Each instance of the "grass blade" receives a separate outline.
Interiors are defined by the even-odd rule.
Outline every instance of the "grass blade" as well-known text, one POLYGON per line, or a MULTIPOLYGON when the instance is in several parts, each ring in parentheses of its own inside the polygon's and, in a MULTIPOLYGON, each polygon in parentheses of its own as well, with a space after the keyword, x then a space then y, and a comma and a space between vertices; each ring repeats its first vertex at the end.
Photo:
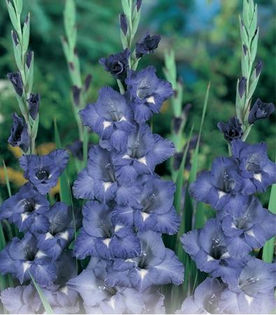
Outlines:
POLYGON ((54 313, 48 301, 42 291, 40 287, 36 282, 32 275, 30 274, 32 273, 29 273, 32 281, 37 291, 44 308, 46 313, 48 314, 52 314, 54 313))

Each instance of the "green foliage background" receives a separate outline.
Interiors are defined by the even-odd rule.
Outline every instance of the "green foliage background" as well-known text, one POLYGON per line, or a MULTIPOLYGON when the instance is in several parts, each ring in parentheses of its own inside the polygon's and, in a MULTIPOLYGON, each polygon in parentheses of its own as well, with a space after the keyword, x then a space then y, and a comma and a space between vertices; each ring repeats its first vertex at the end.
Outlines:
MULTIPOLYGON (((209 103, 203 130, 199 158, 199 169, 208 168, 213 157, 227 153, 226 144, 216 126, 218 121, 225 121, 234 115, 235 92, 237 79, 240 74, 240 47, 238 15, 241 10, 242 1, 236 0, 227 1, 221 0, 144 0, 141 22, 137 40, 147 32, 158 33, 162 36, 162 42, 155 55, 145 57, 141 66, 152 63, 156 66, 161 77, 164 64, 164 52, 172 47, 175 51, 179 77, 184 83, 184 103, 191 103, 192 107, 185 130, 187 136, 193 123, 197 132, 199 128, 204 96, 207 84, 211 82, 209 103)), ((57 119, 61 140, 64 145, 76 140, 76 126, 71 109, 70 96, 70 84, 67 67, 63 53, 60 38, 64 33, 63 24, 64 1, 44 0, 24 0, 24 12, 31 11, 31 40, 30 45, 35 54, 35 78, 34 91, 41 93, 40 124, 37 143, 41 144, 54 141, 53 119, 57 119)), ((121 50, 118 16, 121 11, 120 1, 100 0, 76 0, 78 32, 78 51, 81 62, 81 68, 93 75, 92 87, 88 98, 91 103, 96 99, 98 89, 107 84, 115 85, 115 81, 105 72, 98 62, 99 58, 121 50)), ((18 169, 17 160, 8 149, 7 142, 11 125, 11 113, 17 110, 17 103, 6 79, 6 73, 15 70, 10 36, 11 26, 4 1, 0 1, 0 157, 0 161, 5 160, 7 166, 18 169)), ((275 52, 276 24, 273 19, 276 9, 276 0, 256 1, 259 8, 259 24, 261 29, 258 56, 264 63, 264 69, 253 99, 259 97, 266 102, 275 102, 275 73, 276 67, 275 52)), ((276 127, 274 114, 269 121, 259 121, 253 129, 248 140, 250 142, 264 141, 268 144, 270 156, 273 160, 275 153, 275 135, 276 127)), ((156 116, 153 121, 153 128, 163 136, 168 137, 170 133, 172 114, 170 107, 165 104, 162 114, 156 116)), ((5 185, 0 185, 1 198, 8 197, 5 185)), ((166 174, 166 169, 160 168, 162 174, 166 174)), ((267 203, 267 196, 263 199, 267 203)))

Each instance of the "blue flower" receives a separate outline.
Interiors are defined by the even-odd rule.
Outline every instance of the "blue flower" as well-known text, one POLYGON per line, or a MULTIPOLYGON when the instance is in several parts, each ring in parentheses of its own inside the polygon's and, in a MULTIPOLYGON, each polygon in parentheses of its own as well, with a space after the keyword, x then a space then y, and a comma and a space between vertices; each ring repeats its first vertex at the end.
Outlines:
POLYGON ((20 165, 24 171, 24 175, 37 189, 41 194, 47 194, 51 188, 57 184, 58 178, 66 167, 69 158, 68 153, 64 150, 56 150, 46 155, 41 156, 33 155, 23 155, 20 159, 20 165))
POLYGON ((8 73, 7 76, 10 81, 12 84, 14 89, 18 96, 22 97, 23 91, 23 84, 22 77, 20 72, 16 72, 12 73, 8 73))
POLYGON ((114 149, 118 151, 121 151, 125 149, 127 144, 128 133, 134 128, 132 121, 132 112, 129 105, 127 103, 125 97, 110 87, 105 87, 100 90, 98 99, 96 103, 87 105, 86 108, 79 112, 84 125, 88 126, 100 136, 100 146, 109 150, 114 149))
POLYGON ((16 224, 20 231, 46 232, 49 224, 47 218, 43 215, 49 210, 49 203, 47 199, 37 191, 33 187, 29 182, 20 188, 19 192, 12 196, 8 199, 4 201, 0 208, 0 219, 7 219, 11 222, 16 224))
POLYGON ((123 260, 121 259, 116 259, 108 272, 106 279, 106 284, 109 286, 124 286, 136 288, 140 291, 144 291, 153 285, 162 285, 172 283, 178 285, 183 282, 184 272, 183 265, 178 260, 172 250, 165 248, 161 236, 161 234, 150 231, 142 233, 138 233, 141 243, 141 254, 137 257, 123 260))
POLYGON ((29 108, 29 113, 33 120, 35 120, 38 114, 39 110, 40 99, 40 95, 38 94, 36 94, 30 93, 30 97, 27 100, 29 108))
POLYGON ((128 225, 136 227, 138 231, 143 231, 150 230, 163 233, 172 234, 176 233, 180 223, 180 220, 173 206, 173 202, 175 187, 173 183, 171 182, 161 180, 158 176, 151 176, 145 175, 136 182, 136 186, 132 187, 132 193, 134 196, 135 201, 131 200, 123 205, 117 205, 114 209, 112 216, 114 222, 128 225))
POLYGON ((75 197, 86 199, 92 199, 96 198, 101 201, 108 201, 114 198, 117 188, 117 179, 114 168, 112 160, 112 153, 104 149, 99 146, 95 145, 89 150, 89 154, 88 165, 84 170, 80 172, 77 179, 74 183, 73 189, 75 197))
POLYGON ((41 313, 43 310, 42 304, 38 294, 37 293, 35 288, 31 284, 26 286, 22 286, 12 287, 6 289, 1 292, 0 298, 3 305, 8 312, 12 314, 28 314, 41 313))
POLYGON ((123 50, 125 51, 119 53, 110 55, 108 58, 101 58, 99 62, 103 65, 105 70, 108 72, 110 72, 113 77, 120 80, 124 80, 126 76, 128 68, 129 68, 129 63, 130 51, 127 49, 123 50))
POLYGON ((8 143, 13 146, 18 146, 25 152, 27 152, 29 148, 30 144, 30 137, 28 133, 28 129, 25 120, 21 117, 14 113, 12 117, 13 119, 13 124, 11 129, 11 133, 8 140, 8 143))
POLYGON ((129 134, 127 146, 127 150, 119 154, 114 155, 113 161, 118 179, 123 183, 129 184, 135 181, 139 175, 146 174, 151 174, 154 170, 155 166, 163 162, 173 155, 174 151, 174 147, 173 143, 163 138, 156 134, 151 133, 149 126, 145 125, 141 125, 134 133, 129 134))
POLYGON ((234 196, 239 193, 248 194, 252 193, 254 190, 251 183, 246 179, 242 178, 239 172, 239 168, 237 162, 232 158, 219 157, 214 160, 211 171, 204 171, 199 174, 195 182, 191 184, 190 189, 191 195, 197 200, 209 204, 216 209, 219 209, 226 203, 234 196))
POLYGON ((47 232, 41 233, 37 235, 39 249, 41 250, 50 257, 57 259, 60 255, 63 250, 70 242, 73 238, 74 232, 74 224, 72 214, 72 210, 68 206, 61 202, 56 202, 46 214, 49 222, 49 226, 47 232))
POLYGON ((13 238, 11 242, 0 252, 0 273, 5 274, 10 273, 19 280, 21 284, 26 281, 30 280, 30 272, 34 278, 39 285, 44 286, 48 286, 52 284, 56 277, 56 268, 52 261, 50 257, 49 257, 39 249, 37 245, 37 241, 33 235, 29 233, 26 233, 23 239, 13 238))
POLYGON ((141 58, 143 55, 151 53, 157 48, 161 38, 160 35, 152 35, 147 34, 140 42, 136 43, 136 50, 135 48, 136 56, 137 58, 141 58))
POLYGON ((276 164, 269 160, 267 153, 267 146, 263 143, 251 145, 241 141, 232 141, 232 149, 233 157, 236 158, 239 163, 240 172, 242 176, 246 179, 251 182, 253 189, 252 193, 258 192, 262 192, 266 191, 267 187, 275 183, 276 183, 276 164))
POLYGON ((226 289, 226 285, 221 282, 218 278, 206 278, 201 284, 197 286, 193 295, 186 298, 183 303, 180 310, 176 313, 190 314, 194 313, 195 314, 218 314, 222 313, 222 309, 220 307, 221 295, 224 291, 226 289))
POLYGON ((238 118, 236 117, 232 117, 227 123, 221 122, 219 122, 217 126, 218 126, 219 130, 224 134, 224 138, 228 141, 230 142, 235 139, 239 139, 242 137, 243 133, 242 126, 238 118))
POLYGON ((140 252, 140 244, 139 240, 135 235, 132 228, 121 225, 114 225, 111 220, 111 210, 109 206, 95 201, 88 201, 83 208, 83 227, 80 232, 76 241, 74 250, 77 257, 79 258, 83 258, 90 255, 108 259, 113 257, 126 258, 137 256, 140 252))
POLYGON ((155 67, 150 66, 138 72, 130 71, 126 80, 126 83, 128 88, 128 92, 130 96, 134 113, 134 118, 138 123, 142 123, 150 119, 153 113, 158 113, 164 101, 170 97, 174 93, 171 85, 169 82, 158 79, 155 73, 155 67))
POLYGON ((184 249, 191 257, 195 261, 197 266, 200 270, 211 274, 215 277, 221 277, 227 284, 238 271, 243 262, 248 259, 248 255, 251 249, 243 240, 235 239, 234 242, 231 238, 227 238, 223 233, 220 227, 219 222, 215 219, 208 220, 203 228, 198 230, 193 230, 185 234, 180 238, 184 249))
POLYGON ((82 299, 84 308, 87 314, 88 313, 154 313, 155 309, 158 313, 163 310, 163 297, 156 289, 155 292, 150 291, 146 291, 146 295, 131 288, 113 286, 113 287, 108 286, 104 281, 108 267, 108 262, 92 257, 86 269, 82 271, 79 275, 68 282, 68 287, 73 290, 79 293, 82 299))
POLYGON ((218 212, 218 217, 221 222, 222 229, 225 235, 232 238, 233 242, 244 240, 251 248, 259 248, 263 246, 265 242, 276 234, 276 215, 272 213, 268 210, 263 208, 261 204, 257 198, 253 196, 250 197, 238 195, 236 197, 231 199, 225 206, 222 211, 218 212))
POLYGON ((248 118, 248 120, 249 124, 253 124, 256 120, 268 118, 274 111, 275 109, 275 107, 273 103, 265 103, 263 102, 258 98, 251 108, 250 111, 248 118))

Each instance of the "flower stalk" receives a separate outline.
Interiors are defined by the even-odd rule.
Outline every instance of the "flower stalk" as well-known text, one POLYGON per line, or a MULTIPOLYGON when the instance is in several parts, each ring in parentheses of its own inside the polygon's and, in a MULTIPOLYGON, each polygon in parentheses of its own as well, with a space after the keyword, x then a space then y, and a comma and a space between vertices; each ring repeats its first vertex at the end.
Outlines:
POLYGON ((65 37, 62 37, 61 40, 64 52, 68 66, 69 74, 72 86, 72 97, 71 97, 73 113, 77 124, 79 136, 79 140, 83 142, 83 164, 85 165, 87 159, 88 141, 88 133, 86 128, 82 124, 80 119, 79 112, 86 104, 87 99, 87 95, 90 85, 92 79, 91 75, 87 75, 84 81, 82 81, 80 67, 80 63, 76 48, 77 35, 76 22, 76 9, 74 0, 67 0, 65 4, 64 19, 65 37))
POLYGON ((30 140, 26 153, 35 153, 35 141, 38 129, 39 115, 38 113, 39 101, 35 104, 36 108, 36 115, 31 115, 29 100, 32 96, 33 80, 34 56, 33 52, 29 50, 30 26, 30 14, 29 12, 22 26, 21 21, 21 17, 23 2, 22 0, 7 0, 6 3, 9 15, 13 28, 14 28, 11 33, 13 46, 14 55, 18 71, 7 75, 14 88, 19 108, 27 126, 28 136, 30 140))

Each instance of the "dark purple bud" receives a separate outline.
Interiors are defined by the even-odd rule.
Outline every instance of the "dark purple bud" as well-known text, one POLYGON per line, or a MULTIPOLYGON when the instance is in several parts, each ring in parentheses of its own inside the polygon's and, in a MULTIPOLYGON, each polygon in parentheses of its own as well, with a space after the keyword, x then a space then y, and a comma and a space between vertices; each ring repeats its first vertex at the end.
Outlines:
POLYGON ((142 0, 138 0, 136 2, 136 6, 138 12, 140 9, 142 4, 142 0))
POLYGON ((246 57, 246 55, 248 50, 247 46, 243 44, 243 52, 246 57))
POLYGON ((246 90, 247 79, 244 77, 242 77, 239 81, 238 89, 240 97, 241 99, 244 95, 246 90))
POLYGON ((39 111, 40 97, 40 95, 39 94, 35 94, 31 93, 30 96, 27 101, 28 103, 29 109, 29 113, 33 120, 35 120, 39 111))
POLYGON ((8 140, 8 143, 13 146, 18 146, 25 152, 29 149, 30 139, 28 133, 27 126, 25 120, 21 117, 14 113, 12 117, 13 119, 13 123, 10 136, 8 140))
POLYGON ((128 27, 126 15, 124 14, 120 14, 120 25, 121 29, 125 36, 127 33, 128 27))
POLYGON ((255 64, 256 77, 258 77, 259 76, 261 72, 263 67, 263 63, 262 60, 258 60, 256 66, 255 64))
POLYGON ((79 106, 80 102, 81 87, 80 89, 78 86, 74 85, 72 87, 73 100, 75 105, 78 106, 79 106))
POLYGON ((161 38, 160 35, 156 35, 150 36, 148 33, 142 40, 141 42, 136 43, 136 56, 137 58, 141 58, 143 55, 148 54, 154 51, 158 46, 161 38))
POLYGON ((12 84, 17 94, 21 97, 23 93, 23 83, 22 78, 20 72, 15 72, 13 73, 8 73, 7 76, 10 81, 12 84))
POLYGON ((111 73, 112 76, 117 79, 124 80, 126 77, 127 72, 129 65, 128 60, 130 55, 130 51, 126 48, 124 51, 117 54, 111 55, 109 57, 105 58, 100 58, 99 63, 103 65, 105 70, 111 73))
POLYGON ((182 123, 183 123, 183 118, 181 117, 174 117, 173 120, 173 129, 175 133, 178 133, 180 131, 182 123))
POLYGON ((84 88, 85 92, 88 91, 89 88, 92 80, 92 75, 90 74, 88 74, 85 79, 84 84, 84 88))
POLYGON ((19 40, 17 32, 14 30, 12 30, 12 38, 15 45, 16 46, 19 44, 19 40))
POLYGON ((75 141, 71 144, 67 146, 67 148, 72 154, 72 155, 80 160, 83 160, 83 142, 79 140, 77 140, 75 141))
POLYGON ((238 118, 236 117, 232 117, 227 123, 221 122, 218 123, 217 126, 222 133, 224 134, 224 138, 228 141, 230 142, 235 139, 239 139, 242 137, 243 133, 242 126, 238 118))
POLYGON ((274 111, 275 109, 275 107, 273 103, 265 103, 261 101, 262 100, 258 98, 254 104, 251 108, 248 119, 249 124, 253 124, 256 120, 268 118, 274 111))
POLYGON ((28 51, 26 55, 26 64, 29 70, 32 60, 33 56, 33 52, 32 51, 28 51))

